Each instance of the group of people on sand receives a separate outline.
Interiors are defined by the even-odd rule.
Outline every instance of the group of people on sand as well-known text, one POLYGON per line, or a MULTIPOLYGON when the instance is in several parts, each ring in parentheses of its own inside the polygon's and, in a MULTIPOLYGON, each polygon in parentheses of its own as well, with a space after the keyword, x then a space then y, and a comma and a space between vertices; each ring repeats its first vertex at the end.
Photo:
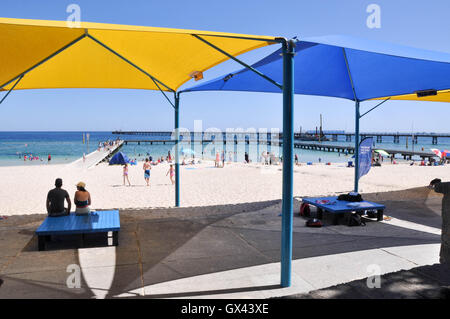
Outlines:
POLYGON ((216 152, 215 161, 215 167, 222 167, 222 169, 225 165, 225 154, 223 150, 220 155, 218 151, 216 152))
MULTIPOLYGON (((220 154, 218 150, 216 153, 214 163, 215 161, 215 167, 219 168, 223 168, 225 167, 226 155, 225 151, 222 151, 220 154)), ((234 155, 231 151, 227 153, 229 154, 228 161, 229 164, 233 162, 233 157, 236 157, 236 152, 234 152, 234 155)), ((249 164, 251 161, 247 152, 245 152, 244 157, 244 163, 249 164)))
MULTIPOLYGON (((282 157, 280 156, 278 157, 273 153, 265 151, 263 151, 261 155, 261 161, 263 165, 269 165, 278 164, 278 162, 282 163, 282 157)), ((296 160, 297 162, 295 163, 298 163, 298 156, 296 160)))
MULTIPOLYGON (((43 158, 36 155, 30 154, 24 154, 23 157, 24 162, 29 161, 39 161, 39 159, 42 163, 43 159, 43 158)), ((50 163, 51 159, 51 155, 49 154, 48 153, 47 162, 50 163)), ((23 158, 22 157, 22 155, 19 155, 19 159, 23 158)))
MULTIPOLYGON (((150 186, 150 180, 152 165, 158 165, 152 163, 149 158, 146 158, 144 162, 142 167, 144 172, 144 179, 146 183, 147 186, 150 186)), ((125 186, 127 181, 129 187, 130 185, 131 187, 131 183, 129 179, 129 171, 128 164, 124 164, 123 167, 123 185, 125 186)), ((175 182, 174 179, 175 172, 174 165, 170 164, 168 171, 167 170, 166 176, 169 175, 170 180, 173 186, 175 182)))
MULTIPOLYGON (((63 182, 61 178, 57 178, 55 181, 55 188, 48 192, 46 202, 46 206, 47 212, 49 216, 54 217, 69 215, 72 207, 71 200, 69 194, 66 190, 62 188, 63 182), (65 206, 65 201, 67 201, 67 209, 65 206)), ((91 198, 90 193, 85 189, 86 185, 83 181, 76 184, 76 191, 74 195, 74 199, 75 211, 76 214, 87 214, 90 212, 91 198)))

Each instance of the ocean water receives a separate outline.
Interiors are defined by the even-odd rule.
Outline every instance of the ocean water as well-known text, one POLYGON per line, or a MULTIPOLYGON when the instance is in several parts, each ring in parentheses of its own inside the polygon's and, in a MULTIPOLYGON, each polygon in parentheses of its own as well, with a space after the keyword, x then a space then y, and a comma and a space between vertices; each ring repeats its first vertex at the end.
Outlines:
MULTIPOLYGON (((136 140, 140 137, 123 135, 114 135, 110 132, 90 132, 89 144, 83 142, 83 132, 0 132, 0 166, 33 165, 47 164, 47 155, 51 155, 52 159, 51 163, 68 163, 82 157, 84 153, 88 154, 96 149, 99 142, 114 140, 119 136, 125 140, 136 140), (25 154, 40 158, 32 161, 22 159, 25 154)), ((278 156, 282 154, 282 148, 278 146, 252 143, 248 144, 243 142, 224 145, 220 143, 192 143, 182 142, 180 147, 184 150, 189 149, 193 150, 197 157, 202 157, 206 159, 213 159, 217 151, 222 152, 223 149, 226 153, 226 160, 243 161, 246 151, 253 162, 261 159, 261 153, 267 151, 271 152, 278 156)), ((439 138, 438 145, 433 145, 430 138, 419 138, 418 143, 413 146, 410 139, 406 147, 406 138, 401 138, 399 144, 393 143, 393 138, 383 137, 383 143, 375 143, 374 148, 385 149, 398 149, 413 150, 430 152, 430 148, 445 149, 450 149, 450 138, 439 138)), ((149 156, 155 158, 167 155, 169 151, 174 154, 173 144, 142 144, 131 143, 123 146, 121 150, 131 158, 141 160, 149 156)), ((346 162, 351 159, 351 155, 340 154, 333 152, 326 152, 298 149, 294 149, 301 162, 318 162, 320 157, 321 163, 330 162, 346 162)), ((353 142, 345 142, 345 136, 341 136, 338 141, 330 141, 322 142, 327 144, 348 145, 354 146, 353 142)), ((162 137, 151 137, 155 139, 162 139, 162 137)), ((151 139, 145 136, 140 139, 151 139)))

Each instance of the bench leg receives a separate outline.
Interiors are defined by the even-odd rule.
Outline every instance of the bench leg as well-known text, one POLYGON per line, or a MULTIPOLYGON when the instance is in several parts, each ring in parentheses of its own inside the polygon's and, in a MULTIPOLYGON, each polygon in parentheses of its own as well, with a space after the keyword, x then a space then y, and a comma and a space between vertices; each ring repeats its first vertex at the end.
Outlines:
POLYGON ((383 210, 377 210, 377 221, 382 221, 383 219, 383 210))
POLYGON ((48 236, 38 236, 38 250, 40 251, 44 251, 45 249, 45 245, 46 237, 48 236))
POLYGON ((338 223, 339 215, 337 214, 333 214, 333 219, 332 221, 333 225, 338 225, 338 223))
POLYGON ((118 231, 113 231, 113 246, 117 246, 119 245, 118 238, 118 231))
POLYGON ((323 210, 321 208, 317 208, 316 218, 321 220, 323 217, 323 210))
POLYGON ((78 248, 83 248, 84 246, 84 242, 85 236, 84 234, 80 234, 79 240, 78 243, 78 248))

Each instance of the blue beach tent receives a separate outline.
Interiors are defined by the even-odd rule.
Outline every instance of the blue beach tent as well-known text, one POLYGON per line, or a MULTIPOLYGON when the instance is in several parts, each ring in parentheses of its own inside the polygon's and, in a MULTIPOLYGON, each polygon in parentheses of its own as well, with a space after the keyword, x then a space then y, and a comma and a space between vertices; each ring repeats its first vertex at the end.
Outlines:
POLYGON ((130 162, 129 158, 123 153, 121 152, 119 152, 113 156, 109 162, 109 165, 117 165, 129 164, 130 162))
MULTIPOLYGON (((295 42, 294 71, 294 94, 300 94, 344 98, 355 102, 355 149, 359 149, 359 122, 360 118, 380 105, 390 99, 422 100, 447 101, 449 94, 441 91, 450 89, 450 54, 437 52, 346 36, 325 36, 327 37, 307 38, 295 42), (383 99, 383 101, 360 116, 360 102, 371 99, 383 99)), ((208 91, 238 91, 282 93, 282 89, 272 82, 283 83, 283 59, 281 49, 274 52, 250 67, 274 81, 268 80, 247 67, 234 73, 219 77, 184 90, 181 92, 208 91)), ((356 151, 355 166, 355 186, 353 190, 358 191, 359 162, 358 153, 356 151)))

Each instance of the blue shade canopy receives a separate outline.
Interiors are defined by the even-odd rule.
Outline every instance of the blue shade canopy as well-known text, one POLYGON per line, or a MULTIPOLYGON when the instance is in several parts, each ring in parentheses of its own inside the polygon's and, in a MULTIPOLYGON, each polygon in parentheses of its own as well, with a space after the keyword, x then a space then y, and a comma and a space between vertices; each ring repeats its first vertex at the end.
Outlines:
POLYGON ((109 162, 110 165, 114 165, 117 164, 121 165, 125 164, 130 163, 130 161, 128 157, 124 153, 120 152, 119 152, 113 156, 109 162))
MULTIPOLYGON (((409 94, 424 90, 442 90, 450 88, 450 54, 425 50, 345 36, 327 36, 329 37, 307 38, 296 42, 294 85, 295 94, 299 94, 336 97, 361 101, 376 98, 409 94)), ((182 92, 199 91, 245 91, 282 93, 281 89, 247 68, 234 73, 211 80, 185 90, 182 92)), ((283 61, 280 49, 251 66, 279 83, 283 81, 283 61)))

